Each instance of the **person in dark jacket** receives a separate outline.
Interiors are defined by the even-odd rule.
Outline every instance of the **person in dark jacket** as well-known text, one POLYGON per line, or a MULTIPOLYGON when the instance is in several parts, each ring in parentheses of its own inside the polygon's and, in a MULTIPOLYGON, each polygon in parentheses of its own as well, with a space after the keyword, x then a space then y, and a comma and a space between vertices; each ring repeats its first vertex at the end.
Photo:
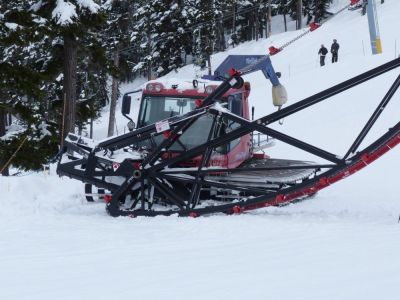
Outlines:
POLYGON ((338 56, 339 44, 338 44, 336 39, 334 39, 332 44, 331 46, 332 62, 333 63, 337 62, 338 60, 338 56))
POLYGON ((320 49, 319 50, 318 54, 320 55, 320 66, 324 66, 325 64, 325 58, 328 52, 327 48, 322 44, 320 49))

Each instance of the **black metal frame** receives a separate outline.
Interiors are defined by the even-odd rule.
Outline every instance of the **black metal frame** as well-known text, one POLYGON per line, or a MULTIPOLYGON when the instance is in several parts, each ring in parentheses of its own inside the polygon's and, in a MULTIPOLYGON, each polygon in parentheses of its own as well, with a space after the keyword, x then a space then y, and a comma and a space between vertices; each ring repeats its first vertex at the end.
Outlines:
POLYGON ((201 107, 184 115, 168 119, 171 129, 167 138, 151 151, 136 148, 145 156, 139 161, 125 160, 115 172, 112 167, 112 161, 96 155, 102 151, 112 152, 127 147, 134 147, 144 140, 150 140, 157 134, 155 125, 150 125, 100 143, 92 150, 78 141, 66 140, 65 147, 78 153, 83 157, 67 162, 59 162, 58 173, 107 189, 112 192, 112 198, 107 204, 107 212, 113 216, 149 216, 178 214, 184 216, 195 216, 218 212, 231 213, 271 205, 285 204, 312 194, 330 184, 351 174, 370 162, 366 156, 386 151, 388 143, 400 141, 400 121, 381 137, 360 151, 360 145, 395 93, 400 85, 400 74, 396 79, 342 159, 334 154, 268 127, 272 123, 289 116, 400 66, 399 58, 352 78, 316 94, 278 111, 253 121, 247 120, 226 111, 215 108, 212 104, 232 87, 239 87, 244 83, 239 74, 234 74, 219 85, 215 91, 205 98, 201 107), (309 164, 300 162, 296 165, 275 167, 230 169, 224 168, 207 168, 214 149, 254 131, 258 131, 330 162, 325 164, 309 164), (313 174, 298 182, 274 188, 251 187, 207 178, 214 174, 221 173, 257 172, 286 169, 311 169, 313 174), (166 159, 162 156, 196 120, 206 115, 212 117, 213 123, 206 142, 166 159), (240 193, 245 196, 233 201, 217 202, 207 205, 207 199, 201 199, 201 191, 206 188, 211 188, 240 193), (238 123, 239 127, 221 136, 215 134, 222 119, 238 123), (179 164, 200 156, 202 157, 199 167, 186 170, 179 168, 179 164), (167 206, 162 209, 155 209, 152 201, 151 193, 156 193, 164 198, 167 206), (131 209, 124 209, 122 203, 126 197, 135 193, 135 200, 131 209), (119 179, 123 183, 112 183, 112 178, 119 179))

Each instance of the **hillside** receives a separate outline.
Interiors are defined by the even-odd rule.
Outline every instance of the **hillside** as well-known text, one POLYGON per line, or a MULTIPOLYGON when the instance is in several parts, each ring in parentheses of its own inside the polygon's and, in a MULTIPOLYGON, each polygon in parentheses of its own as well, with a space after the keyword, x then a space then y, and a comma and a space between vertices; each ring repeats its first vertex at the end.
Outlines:
MULTIPOLYGON (((0 298, 7 299, 284 299, 398 299, 400 261, 397 256, 400 250, 399 227, 400 204, 397 185, 400 162, 399 146, 360 172, 318 193, 312 199, 280 208, 267 208, 235 216, 218 215, 198 218, 159 217, 153 218, 110 218, 105 212, 103 203, 88 204, 83 197, 83 185, 79 182, 57 176, 53 165, 49 172, 32 173, 10 178, 0 177, 0 189, 2 193, 0 216, 0 298)), ((400 53, 400 1, 388 0, 383 4, 377 4, 383 55, 371 56, 367 19, 360 16, 359 11, 344 11, 272 58, 275 69, 282 72, 282 81, 289 93, 289 102, 293 103, 397 57, 400 53), (328 48, 335 37, 340 44, 339 63, 319 67, 317 52, 322 42, 328 48)), ((282 132, 343 152, 398 75, 398 69, 337 96, 326 102, 285 119, 283 125, 274 125, 282 132)), ((265 54, 270 45, 280 46, 302 32, 279 33, 270 38, 244 44, 213 56, 212 63, 215 67, 229 54, 265 54)), ((244 77, 252 86, 250 100, 258 117, 274 111, 271 99, 270 83, 259 72, 244 77)), ((399 120, 400 96, 399 91, 370 137, 375 137, 399 120)), ((310 158, 277 142, 275 147, 268 150, 268 154, 275 157, 310 158)), ((165 77, 192 78, 200 72, 190 65, 165 77)), ((96 126, 96 139, 103 139, 106 132, 106 113, 96 126)), ((347 5, 348 0, 333 0, 332 12, 347 5)), ((125 118, 118 116, 119 133, 124 131, 125 118)), ((137 82, 123 87, 124 91, 133 89, 144 82, 137 82)))

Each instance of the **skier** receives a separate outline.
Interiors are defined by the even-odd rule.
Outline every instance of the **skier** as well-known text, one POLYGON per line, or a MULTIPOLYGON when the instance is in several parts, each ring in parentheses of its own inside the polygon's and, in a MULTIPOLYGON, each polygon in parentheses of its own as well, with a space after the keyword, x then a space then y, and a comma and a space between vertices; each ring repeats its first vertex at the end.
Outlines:
POLYGON ((338 61, 338 56, 339 44, 338 44, 336 39, 334 39, 332 44, 331 47, 332 59, 332 63, 334 63, 338 61))
POLYGON ((325 65, 325 59, 326 55, 328 52, 327 48, 322 44, 318 52, 318 53, 320 56, 320 65, 321 67, 325 65))

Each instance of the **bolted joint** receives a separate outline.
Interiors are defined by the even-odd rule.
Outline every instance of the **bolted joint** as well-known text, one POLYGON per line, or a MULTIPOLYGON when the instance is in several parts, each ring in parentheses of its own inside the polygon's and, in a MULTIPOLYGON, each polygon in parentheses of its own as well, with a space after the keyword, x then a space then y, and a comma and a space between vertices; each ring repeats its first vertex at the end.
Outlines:
POLYGON ((142 174, 143 173, 139 170, 134 170, 133 173, 133 178, 137 179, 141 178, 142 174))

